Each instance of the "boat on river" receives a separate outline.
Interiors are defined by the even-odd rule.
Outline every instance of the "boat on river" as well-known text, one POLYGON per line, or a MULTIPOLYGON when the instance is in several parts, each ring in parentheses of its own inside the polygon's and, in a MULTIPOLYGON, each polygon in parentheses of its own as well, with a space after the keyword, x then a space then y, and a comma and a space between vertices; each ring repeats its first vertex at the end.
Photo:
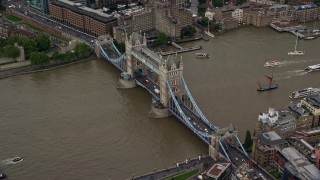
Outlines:
POLYGON ((279 66, 280 64, 280 62, 278 61, 273 60, 275 61, 269 61, 264 64, 264 67, 268 68, 273 67, 279 66))
POLYGON ((259 82, 259 88, 258 86, 257 91, 265 91, 274 89, 278 88, 278 84, 274 83, 273 80, 273 72, 271 76, 269 76, 265 75, 265 77, 269 80, 269 84, 267 85, 265 85, 261 86, 259 82))
POLYGON ((196 57, 201 58, 210 58, 210 55, 206 53, 196 53, 196 57))
POLYGON ((305 70, 309 72, 318 71, 320 70, 320 64, 315 64, 317 65, 312 65, 305 68, 305 70))

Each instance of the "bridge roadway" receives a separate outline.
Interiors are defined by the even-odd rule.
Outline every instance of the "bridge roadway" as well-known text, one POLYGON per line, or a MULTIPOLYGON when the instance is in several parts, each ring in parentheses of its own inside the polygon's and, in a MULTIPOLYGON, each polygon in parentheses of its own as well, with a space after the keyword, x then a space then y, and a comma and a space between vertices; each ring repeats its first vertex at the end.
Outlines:
MULTIPOLYGON (((201 118, 194 113, 188 108, 183 104, 180 101, 180 106, 182 110, 188 118, 189 120, 196 130, 200 131, 204 133, 213 134, 214 132, 207 124, 203 122, 201 118)), ((155 99, 159 100, 160 98, 160 94, 156 93, 155 90, 156 89, 160 90, 159 89, 159 85, 147 77, 145 76, 141 76, 143 77, 136 78, 136 82, 137 81, 144 86, 144 88, 148 90, 155 99), (148 82, 145 81, 148 80, 148 82)), ((208 144, 210 144, 210 139, 207 139, 205 142, 208 144)))

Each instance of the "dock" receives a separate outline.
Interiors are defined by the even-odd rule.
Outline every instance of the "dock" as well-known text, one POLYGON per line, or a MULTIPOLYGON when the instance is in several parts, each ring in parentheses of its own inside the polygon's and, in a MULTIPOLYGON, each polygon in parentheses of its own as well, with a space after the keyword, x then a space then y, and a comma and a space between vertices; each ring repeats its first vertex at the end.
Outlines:
POLYGON ((293 34, 294 34, 294 35, 299 37, 300 38, 304 38, 305 36, 299 32, 291 31, 289 32, 293 34))
POLYGON ((161 55, 164 56, 174 54, 182 53, 196 50, 202 49, 202 46, 198 46, 187 48, 183 48, 180 46, 181 48, 175 51, 160 52, 161 55))

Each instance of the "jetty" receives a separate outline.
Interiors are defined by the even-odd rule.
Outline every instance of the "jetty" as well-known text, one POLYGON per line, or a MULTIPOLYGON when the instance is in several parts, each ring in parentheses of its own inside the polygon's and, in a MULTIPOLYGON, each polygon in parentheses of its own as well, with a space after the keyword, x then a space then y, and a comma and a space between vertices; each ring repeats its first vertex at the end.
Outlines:
MULTIPOLYGON (((160 52, 161 55, 164 56, 174 54, 182 53, 196 50, 202 49, 202 46, 197 46, 188 48, 184 48, 178 45, 178 46, 173 45, 179 50, 173 51, 160 52)), ((177 45, 176 42, 175 44, 177 45)))
POLYGON ((295 31, 291 31, 289 32, 300 38, 304 38, 305 36, 299 32, 295 31))

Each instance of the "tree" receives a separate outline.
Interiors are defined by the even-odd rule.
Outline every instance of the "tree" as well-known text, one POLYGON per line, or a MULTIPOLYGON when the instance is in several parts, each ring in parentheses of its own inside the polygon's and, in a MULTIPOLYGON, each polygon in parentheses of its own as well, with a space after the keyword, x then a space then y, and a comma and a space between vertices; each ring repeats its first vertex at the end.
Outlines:
POLYGON ((19 45, 24 47, 25 53, 27 57, 30 56, 31 53, 34 52, 38 51, 37 45, 36 42, 27 37, 19 37, 18 42, 19 45))
POLYGON ((245 141, 244 145, 246 149, 249 149, 252 145, 251 133, 248 129, 246 132, 245 141))
POLYGON ((183 28, 182 27, 181 34, 181 38, 186 37, 192 37, 196 31, 195 28, 196 27, 191 26, 187 26, 183 28))
POLYGON ((159 33, 158 33, 157 38, 154 42, 153 45, 156 46, 163 45, 167 44, 167 37, 165 33, 161 32, 159 33))
POLYGON ((13 45, 8 45, 4 47, 3 51, 5 56, 13 58, 15 58, 19 56, 20 56, 20 52, 18 48, 13 45))
POLYGON ((49 58, 46 53, 42 52, 32 52, 30 56, 30 60, 32 65, 44 65, 49 63, 49 58))
POLYGON ((39 36, 35 39, 35 40, 37 47, 39 51, 45 51, 49 49, 50 47, 51 42, 48 36, 43 34, 39 36))
POLYGON ((220 0, 213 0, 213 3, 215 7, 222 7, 223 6, 223 2, 220 0))
POLYGON ((74 53, 78 58, 85 57, 89 56, 92 51, 91 47, 84 43, 80 43, 76 44, 74 51, 74 53))
POLYGON ((116 40, 114 40, 114 43, 117 48, 119 51, 119 52, 124 53, 125 51, 125 43, 123 42, 119 42, 116 40))

